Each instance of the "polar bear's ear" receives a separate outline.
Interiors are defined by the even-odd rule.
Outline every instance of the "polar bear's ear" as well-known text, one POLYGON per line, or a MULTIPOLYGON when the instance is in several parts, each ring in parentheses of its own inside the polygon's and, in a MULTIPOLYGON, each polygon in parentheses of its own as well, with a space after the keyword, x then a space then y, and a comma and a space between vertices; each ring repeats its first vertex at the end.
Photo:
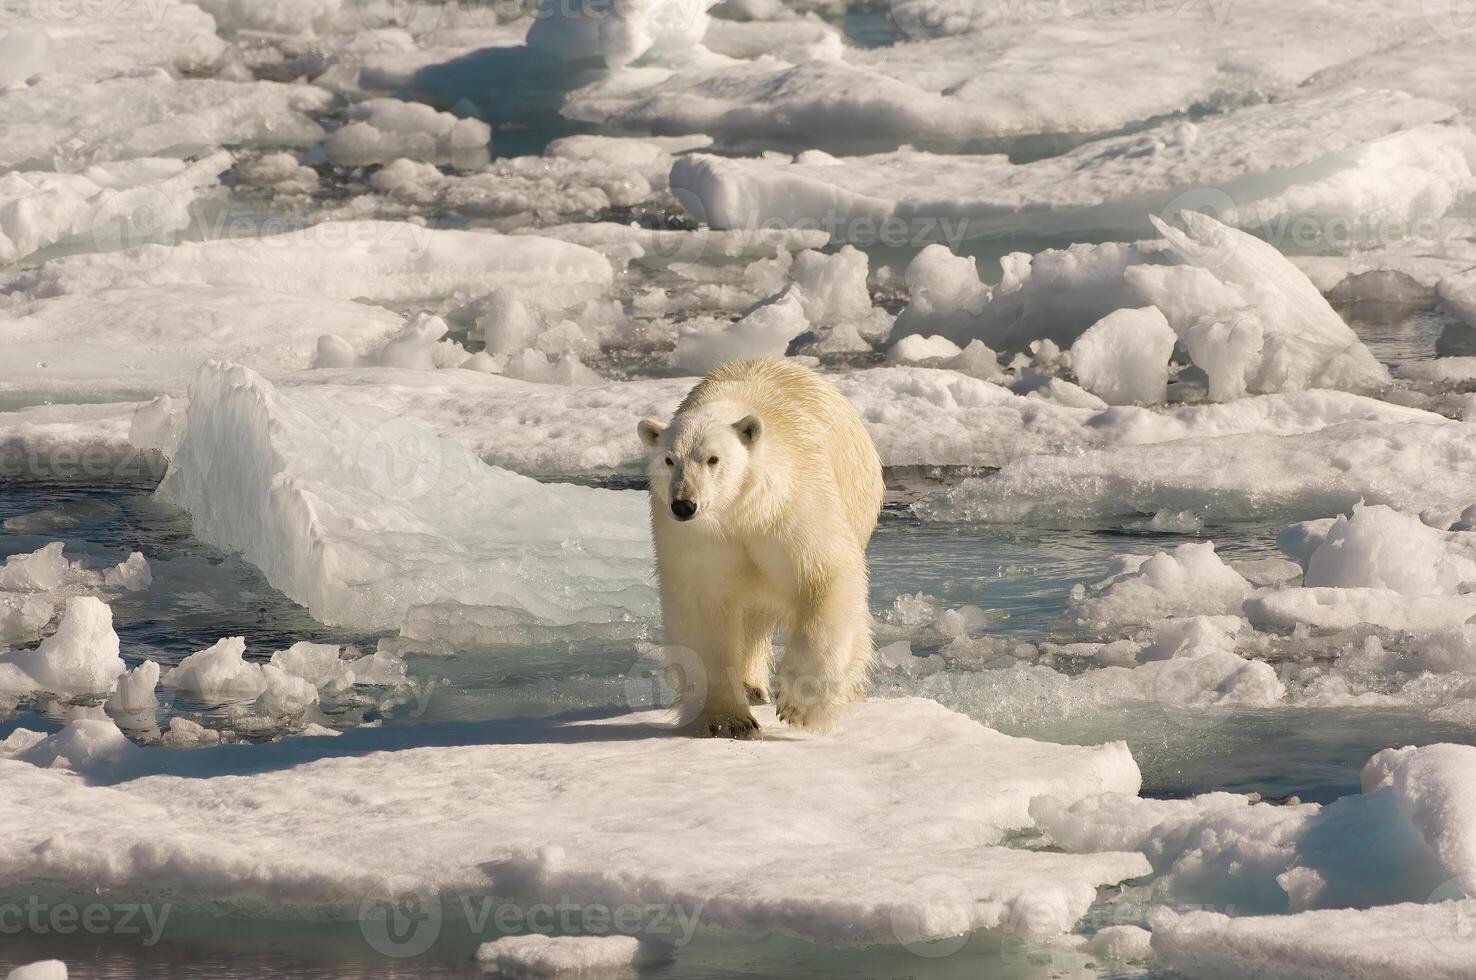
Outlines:
POLYGON ((637 424, 637 432, 643 444, 649 448, 655 448, 658 444, 664 429, 659 423, 650 419, 646 419, 637 424))
POLYGON ((734 424, 734 428, 743 444, 750 447, 756 442, 762 433, 763 425, 760 419, 755 415, 749 415, 734 424))

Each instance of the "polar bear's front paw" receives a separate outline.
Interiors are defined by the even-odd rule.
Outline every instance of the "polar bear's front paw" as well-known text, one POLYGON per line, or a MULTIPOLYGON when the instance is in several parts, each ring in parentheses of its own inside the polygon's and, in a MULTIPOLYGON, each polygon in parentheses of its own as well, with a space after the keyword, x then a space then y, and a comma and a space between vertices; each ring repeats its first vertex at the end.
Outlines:
POLYGON ((745 710, 742 714, 733 713, 714 713, 701 715, 692 726, 696 734, 710 737, 746 740, 756 737, 761 729, 754 717, 745 710))
POLYGON ((776 715, 782 721, 790 725, 814 732, 823 733, 832 728, 838 717, 842 704, 827 700, 798 700, 790 697, 781 691, 777 701, 776 715))
POLYGON ((744 689, 748 705, 760 705, 768 703, 769 699, 767 691, 762 687, 751 684, 745 684, 744 689))

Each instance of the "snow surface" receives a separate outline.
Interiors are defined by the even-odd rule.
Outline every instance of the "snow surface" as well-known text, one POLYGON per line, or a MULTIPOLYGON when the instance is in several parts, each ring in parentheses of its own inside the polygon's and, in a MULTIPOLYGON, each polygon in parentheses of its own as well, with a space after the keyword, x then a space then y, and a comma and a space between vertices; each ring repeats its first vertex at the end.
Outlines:
MULTIPOLYGON (((1218 438, 1244 435, 1296 447, 1301 436, 1352 422, 1378 423, 1417 436, 1424 427, 1448 427, 1450 421, 1436 414, 1337 391, 1304 391, 1245 398, 1224 404, 1174 406, 1157 411, 1133 406, 1081 408, 1036 395, 1017 395, 1008 388, 955 370, 891 367, 831 373, 829 377, 857 408, 886 466, 943 465, 999 466, 1037 454, 1075 454, 1094 449, 1128 452, 1148 444, 1208 445, 1218 438)), ((576 388, 524 382, 496 375, 460 370, 421 371, 348 369, 315 371, 273 379, 297 397, 310 397, 353 414, 381 409, 418 418, 440 435, 462 443, 493 465, 540 476, 639 471, 641 450, 632 428, 643 417, 669 417, 696 377, 607 383, 576 388), (502 420, 514 412, 519 424, 509 427, 502 420)), ((1056 464, 1053 457, 1020 464, 1028 472, 1056 464)), ((1358 473, 1338 480, 1358 487, 1358 473)))
MULTIPOLYGON (((1029 799, 1049 793, 1070 801, 1101 792, 1136 793, 1140 774, 1123 744, 1079 748, 1006 737, 929 702, 915 699, 856 704, 847 710, 836 735, 821 739, 791 733, 747 743, 685 738, 666 727, 664 712, 444 725, 434 745, 416 745, 394 729, 362 729, 329 739, 207 749, 185 755, 130 746, 108 721, 80 721, 0 765, 9 792, 0 801, 0 880, 12 885, 36 880, 165 896, 180 902, 254 906, 263 892, 300 907, 357 907, 366 899, 408 891, 443 898, 489 890, 537 901, 673 903, 704 926, 787 931, 826 943, 845 944, 937 938, 983 928, 1043 936, 1069 930, 1095 897, 1097 888, 1147 871, 1139 854, 1064 855, 997 846, 1008 830, 1029 825, 1029 799), (692 821, 693 801, 718 799, 735 784, 744 786, 744 806, 704 807, 701 822, 692 821), (436 833, 426 833, 418 802, 436 800, 436 833), (384 849, 383 840, 414 835, 415 849, 384 849), (81 772, 45 767, 57 757, 70 760, 81 772)), ((766 727, 775 724, 771 708, 755 712, 766 727)))
POLYGON ((1476 900, 1448 901, 1429 904, 1412 903, 1361 910, 1313 911, 1290 916, 1232 917, 1215 912, 1195 911, 1179 915, 1164 910, 1154 917, 1152 948, 1161 966, 1187 975, 1215 980, 1252 975, 1270 980, 1322 980, 1331 976, 1353 980, 1462 980, 1469 977, 1476 950, 1469 923, 1476 917, 1476 900))
POLYGON ((218 175, 232 164, 230 153, 218 152, 194 163, 169 159, 148 158, 92 166, 79 173, 25 171, 0 174, 0 264, 22 260, 45 247, 75 236, 90 237, 93 245, 102 250, 166 236, 185 228, 191 221, 190 208, 201 194, 217 185, 218 175))
POLYGON ((1458 127, 1428 125, 1450 119, 1454 108, 1399 92, 1352 90, 1327 96, 1257 106, 1192 122, 1175 119, 1139 133, 1091 142, 1064 154, 1018 165, 1002 155, 944 155, 906 149, 884 154, 837 158, 822 153, 744 158, 691 154, 675 161, 670 183, 693 218, 716 228, 752 228, 782 225, 825 229, 835 240, 893 244, 946 242, 955 247, 965 238, 1025 233, 1135 236, 1151 231, 1148 214, 1170 217, 1181 209, 1213 205, 1222 220, 1244 226, 1286 224, 1292 216, 1356 224, 1378 218, 1410 224, 1436 220, 1475 187, 1476 136, 1458 127))
POLYGON ((1246 394, 1326 387, 1370 392, 1390 383, 1389 374, 1301 271, 1269 244, 1201 213, 1181 211, 1182 230, 1149 216, 1164 240, 1128 245, 1110 243, 1030 254, 1014 253, 1001 260, 1004 277, 995 291, 968 281, 972 268, 931 249, 920 254, 906 272, 912 303, 898 317, 893 335, 935 332, 961 343, 977 338, 996 350, 1023 351, 1033 342, 1049 340, 1062 347, 1073 345, 1092 324, 1120 309, 1153 307, 1161 312, 1189 355, 1189 361, 1205 374, 1209 398, 1230 401, 1246 394))
POLYGON ((1432 523, 1451 523, 1470 504, 1476 473, 1476 427, 1459 423, 1392 423, 1351 420, 1293 436, 1248 433, 1186 438, 1172 442, 1093 449, 1071 455, 1039 456, 1008 463, 990 477, 965 480, 916 504, 918 514, 934 520, 1081 520, 1190 509, 1209 517, 1254 517, 1264 515, 1317 517, 1349 508, 1360 501, 1385 504, 1408 513, 1428 513, 1432 523))
POLYGON ((212 79, 173 79, 159 70, 123 74, 97 82, 75 82, 60 78, 44 78, 30 85, 0 89, 0 115, 6 119, 6 140, 0 148, 0 170, 47 169, 158 156, 171 152, 196 152, 222 146, 310 146, 323 138, 324 129, 307 114, 324 111, 331 102, 330 94, 316 87, 262 81, 243 83, 212 79))
POLYGON ((119 655, 119 639, 112 627, 112 615, 108 605, 93 596, 68 598, 61 621, 55 632, 33 650, 11 651, 0 655, 0 690, 21 694, 42 691, 65 695, 107 694, 126 667, 119 655))
POLYGON ((396 313, 373 305, 311 293, 278 291, 279 281, 263 287, 194 282, 145 286, 120 285, 95 291, 78 286, 74 291, 0 308, 0 328, 15 354, 0 365, 0 396, 18 401, 64 399, 147 399, 159 394, 183 394, 203 361, 224 356, 271 376, 309 367, 320 336, 329 332, 357 350, 384 343, 405 324, 396 313))
POLYGON ((157 67, 179 72, 196 72, 215 66, 227 48, 217 35, 212 19, 198 5, 178 0, 152 0, 148 3, 98 3, 83 7, 64 4, 18 3, 7 6, 0 36, 0 87, 10 86, 40 75, 68 77, 88 81, 101 80, 135 68, 157 67))
POLYGON ((50 960, 33 963, 11 970, 7 975, 7 980, 67 980, 68 972, 64 963, 58 960, 50 960))
POLYGON ((1242 914, 1381 905, 1431 900, 1476 867, 1476 827, 1470 819, 1476 791, 1476 747, 1439 744, 1386 750, 1373 757, 1362 771, 1362 791, 1328 804, 1271 805, 1229 793, 1212 793, 1185 800, 1154 800, 1111 794, 1066 804, 1042 796, 1031 803, 1032 817, 1054 843, 1071 854, 1140 849, 1155 866, 1154 888, 1172 901, 1235 908, 1242 914))
POLYGON ((552 629, 564 637, 638 634, 654 612, 644 495, 563 485, 553 487, 492 467, 412 418, 376 411, 346 412, 279 390, 246 368, 213 362, 203 366, 192 387, 185 426, 158 495, 190 512, 196 537, 226 550, 240 552, 280 589, 326 623, 369 629, 397 629, 413 639, 430 642, 506 641, 552 629))
POLYGON ((555 976, 629 974, 637 967, 659 959, 634 936, 566 936, 554 937, 537 934, 504 937, 482 945, 476 953, 479 963, 504 975, 550 977, 555 976))
POLYGON ((118 286, 199 286, 252 289, 348 300, 362 298, 374 302, 400 302, 459 293, 481 295, 497 284, 534 288, 554 285, 577 294, 582 288, 598 292, 609 285, 613 274, 607 259, 582 246, 530 236, 516 237, 452 229, 434 229, 404 222, 330 222, 255 238, 230 238, 183 242, 173 246, 147 245, 119 254, 66 256, 48 263, 24 280, 34 294, 77 293, 118 286))

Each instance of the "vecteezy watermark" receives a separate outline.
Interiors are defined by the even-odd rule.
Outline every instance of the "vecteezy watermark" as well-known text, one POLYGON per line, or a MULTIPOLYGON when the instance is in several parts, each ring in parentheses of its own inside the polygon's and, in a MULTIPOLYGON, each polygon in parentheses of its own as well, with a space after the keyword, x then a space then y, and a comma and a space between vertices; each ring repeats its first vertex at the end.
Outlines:
POLYGON ((1420 919, 1428 943, 1443 957, 1449 957, 1451 961, 1468 964, 1476 961, 1476 873, 1447 880, 1434 890, 1426 900, 1427 907, 1420 919))
POLYGON ((593 936, 626 935, 678 948, 690 942, 698 927, 702 906, 660 902, 580 902, 564 896, 552 901, 516 902, 489 896, 443 897, 435 890, 412 886, 391 897, 367 900, 361 905, 359 919, 361 933, 372 949, 385 956, 402 960, 422 955, 433 947, 454 917, 473 936, 490 940, 500 936, 530 932, 593 936))
POLYGON ((171 904, 46 901, 34 895, 22 901, 0 901, 0 935, 7 936, 23 935, 71 937, 79 935, 141 937, 144 946, 155 946, 162 937, 172 910, 171 904))
POLYGON ((95 482, 157 483, 162 478, 168 463, 160 452, 128 446, 90 445, 34 445, 19 441, 0 441, 0 480, 43 479, 95 482))
POLYGON ((1450 39, 1469 37, 1476 33, 1476 0, 1421 0, 1420 7, 1425 20, 1436 34, 1443 38, 1450 39))

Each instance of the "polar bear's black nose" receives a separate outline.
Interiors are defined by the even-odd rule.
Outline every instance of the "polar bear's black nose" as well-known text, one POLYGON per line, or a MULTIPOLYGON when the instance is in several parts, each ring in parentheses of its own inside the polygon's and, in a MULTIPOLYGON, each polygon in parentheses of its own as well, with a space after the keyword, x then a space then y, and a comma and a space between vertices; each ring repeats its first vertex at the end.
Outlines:
POLYGON ((684 499, 678 499, 671 502, 671 511, 678 520, 685 521, 690 520, 695 514, 697 510, 697 506, 693 501, 684 499))

